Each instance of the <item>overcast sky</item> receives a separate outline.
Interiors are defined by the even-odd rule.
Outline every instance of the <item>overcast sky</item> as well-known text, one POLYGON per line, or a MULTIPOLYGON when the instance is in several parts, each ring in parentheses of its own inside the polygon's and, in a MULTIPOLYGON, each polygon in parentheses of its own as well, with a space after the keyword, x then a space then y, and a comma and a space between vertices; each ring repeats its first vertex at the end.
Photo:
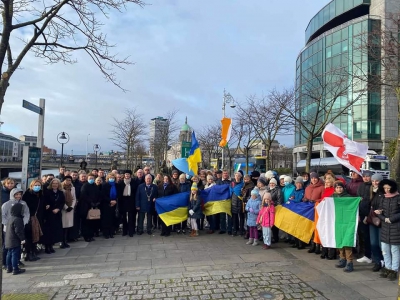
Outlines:
MULTIPOLYGON (((110 41, 118 45, 114 51, 122 57, 127 55, 135 64, 128 66, 125 71, 118 71, 118 76, 123 87, 129 90, 126 94, 110 83, 106 82, 96 67, 83 52, 74 54, 79 63, 72 65, 48 65, 32 55, 27 56, 11 79, 0 118, 4 123, 1 128, 1 132, 18 137, 22 135, 37 135, 37 114, 22 108, 22 98, 38 105, 40 98, 46 98, 45 145, 60 152, 61 148, 56 139, 58 132, 66 131, 70 136, 70 141, 65 146, 65 153, 85 154, 87 136, 90 151, 95 143, 101 144, 102 151, 118 150, 110 139, 113 119, 122 117, 126 108, 136 108, 142 114, 147 128, 150 119, 159 116, 172 109, 178 109, 177 121, 183 124, 187 115, 189 124, 195 131, 208 124, 215 124, 221 117, 222 96, 224 88, 238 101, 245 101, 246 97, 253 94, 262 95, 275 87, 279 89, 294 86, 296 56, 304 46, 304 32, 310 20, 329 0, 286 1, 272 0, 264 1, 234 0, 148 0, 149 5, 143 8, 133 5, 128 6, 126 12, 110 14, 109 19, 105 21, 104 31, 108 34, 110 41)), ((288 146, 293 146, 293 137, 278 137, 279 141, 288 146)), ((228 107, 227 114, 233 116, 233 111, 228 107)))

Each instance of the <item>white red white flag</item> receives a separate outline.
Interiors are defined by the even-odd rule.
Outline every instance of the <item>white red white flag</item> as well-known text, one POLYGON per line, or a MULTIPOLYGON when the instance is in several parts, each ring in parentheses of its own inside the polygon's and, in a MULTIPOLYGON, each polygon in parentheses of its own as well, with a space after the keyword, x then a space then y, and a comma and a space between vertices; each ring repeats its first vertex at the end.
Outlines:
POLYGON ((355 142, 349 139, 341 130, 331 123, 329 123, 325 128, 322 134, 322 136, 324 143, 324 148, 333 154, 334 157, 343 165, 349 169, 361 175, 360 168, 365 159, 368 150, 368 146, 360 143, 355 142))

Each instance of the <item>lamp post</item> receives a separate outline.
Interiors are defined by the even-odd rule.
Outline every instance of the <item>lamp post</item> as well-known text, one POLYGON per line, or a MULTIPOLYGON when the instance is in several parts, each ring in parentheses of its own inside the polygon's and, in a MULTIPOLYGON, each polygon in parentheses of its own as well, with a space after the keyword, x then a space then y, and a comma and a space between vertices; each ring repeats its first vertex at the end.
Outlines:
POLYGON ((69 135, 65 132, 62 132, 57 135, 57 140, 62 146, 61 153, 60 166, 63 166, 63 158, 64 148, 64 144, 68 143, 69 139, 69 135))
POLYGON ((101 146, 98 144, 94 144, 93 147, 94 153, 95 151, 95 168, 97 168, 97 161, 98 151, 102 150, 101 149, 101 146))
MULTIPOLYGON (((225 118, 226 104, 232 103, 230 105, 231 108, 235 108, 236 107, 234 98, 232 97, 230 93, 226 93, 226 91, 224 88, 223 102, 222 106, 223 118, 225 118)), ((224 146, 222 149, 221 167, 223 170, 224 168, 224 146)), ((218 166, 217 167, 218 169, 218 166)))
POLYGON ((86 149, 86 161, 88 158, 88 139, 90 134, 91 133, 87 134, 86 149))

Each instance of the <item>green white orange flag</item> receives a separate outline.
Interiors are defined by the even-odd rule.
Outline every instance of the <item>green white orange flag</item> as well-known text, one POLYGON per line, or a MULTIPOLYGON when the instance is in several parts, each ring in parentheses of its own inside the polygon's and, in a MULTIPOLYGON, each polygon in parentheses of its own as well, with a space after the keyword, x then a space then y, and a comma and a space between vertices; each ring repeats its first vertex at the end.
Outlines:
POLYGON ((219 146, 221 147, 225 147, 229 141, 231 135, 231 131, 232 121, 230 118, 226 118, 224 117, 221 121, 222 126, 221 139, 219 146))
POLYGON ((318 218, 316 226, 316 230, 323 247, 333 248, 354 247, 356 246, 356 237, 358 222, 358 209, 361 198, 359 197, 343 197, 337 198, 327 197, 315 208, 318 215, 318 218))

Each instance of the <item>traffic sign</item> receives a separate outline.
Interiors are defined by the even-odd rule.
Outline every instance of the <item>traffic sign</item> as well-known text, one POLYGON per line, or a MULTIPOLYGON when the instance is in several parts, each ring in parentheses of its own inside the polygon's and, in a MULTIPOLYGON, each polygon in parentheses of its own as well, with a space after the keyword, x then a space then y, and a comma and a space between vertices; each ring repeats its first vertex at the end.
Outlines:
POLYGON ((181 156, 182 158, 186 158, 190 156, 189 155, 191 147, 191 142, 187 142, 183 141, 181 147, 181 156))
POLYGON ((28 100, 23 100, 22 106, 27 109, 32 111, 40 115, 42 115, 43 111, 41 107, 37 106, 32 103, 27 101, 28 100))

